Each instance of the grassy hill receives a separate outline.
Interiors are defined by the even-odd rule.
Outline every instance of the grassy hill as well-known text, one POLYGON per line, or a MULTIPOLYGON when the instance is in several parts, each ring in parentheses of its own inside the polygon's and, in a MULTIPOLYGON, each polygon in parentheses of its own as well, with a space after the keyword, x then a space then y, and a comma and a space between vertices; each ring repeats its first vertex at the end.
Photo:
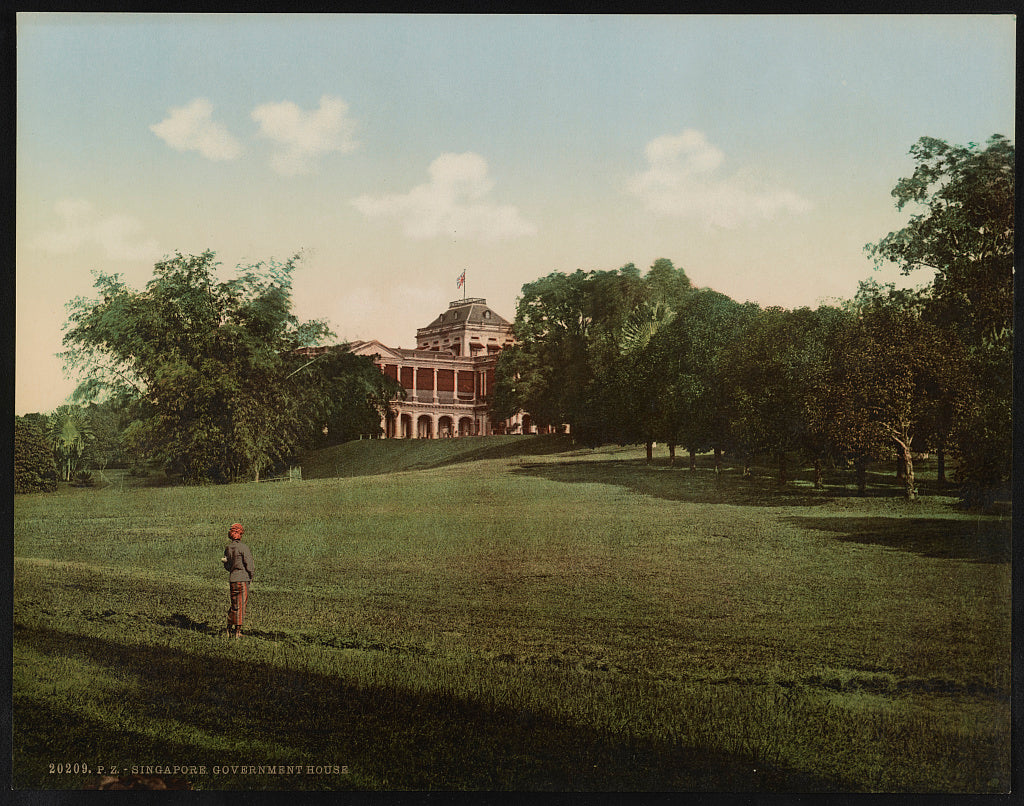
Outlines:
POLYGON ((300 458, 304 479, 339 478, 429 469, 473 461, 547 455, 572 451, 573 447, 568 437, 541 435, 511 435, 437 440, 416 439, 402 440, 359 440, 308 453, 300 458))

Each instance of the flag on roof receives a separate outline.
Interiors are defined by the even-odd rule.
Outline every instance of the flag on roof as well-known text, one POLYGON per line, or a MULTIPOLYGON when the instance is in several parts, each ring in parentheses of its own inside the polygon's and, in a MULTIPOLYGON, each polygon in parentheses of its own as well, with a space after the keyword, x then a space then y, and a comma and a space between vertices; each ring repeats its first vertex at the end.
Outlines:
POLYGON ((465 283, 465 269, 457 279, 457 288, 462 288, 465 283))

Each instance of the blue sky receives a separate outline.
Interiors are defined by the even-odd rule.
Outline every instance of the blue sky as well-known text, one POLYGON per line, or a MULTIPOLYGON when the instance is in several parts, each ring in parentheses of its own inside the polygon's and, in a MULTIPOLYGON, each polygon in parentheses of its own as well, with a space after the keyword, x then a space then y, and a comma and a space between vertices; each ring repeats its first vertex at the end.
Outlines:
POLYGON ((46 13, 18 15, 16 412, 52 410, 74 387, 58 360, 67 300, 91 292, 93 270, 119 273, 140 288, 163 255, 215 250, 228 276, 237 264, 304 254, 294 287, 297 315, 328 320, 341 339, 376 338, 392 346, 412 346, 416 331, 461 294, 454 279, 466 269, 468 295, 483 297, 510 319, 522 285, 554 271, 613 269, 631 261, 644 270, 661 256, 684 268, 694 282, 747 301, 791 307, 852 295, 866 277, 918 285, 929 278, 874 271, 862 248, 904 222, 889 194, 897 179, 913 170, 907 150, 923 134, 961 143, 982 141, 995 132, 1014 138, 1015 18, 1008 16, 615 16, 175 15, 46 13))

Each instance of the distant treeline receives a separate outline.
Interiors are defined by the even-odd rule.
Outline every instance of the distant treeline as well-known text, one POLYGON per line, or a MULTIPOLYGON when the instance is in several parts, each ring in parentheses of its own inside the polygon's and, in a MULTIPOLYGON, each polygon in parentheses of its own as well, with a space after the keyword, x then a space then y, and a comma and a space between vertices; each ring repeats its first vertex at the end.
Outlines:
POLYGON ((967 504, 982 504, 1009 481, 1011 462, 1013 252, 1014 238, 1014 146, 1005 138, 993 135, 986 146, 956 146, 924 137, 910 150, 918 165, 912 177, 900 179, 893 192, 898 207, 917 206, 906 227, 864 247, 877 263, 892 261, 907 275, 920 267, 935 270, 933 281, 912 291, 864 280, 854 298, 834 305, 790 310, 739 303, 714 290, 693 288, 684 270, 661 258, 643 275, 632 263, 615 270, 550 274, 523 287, 513 324, 517 345, 502 353, 498 364, 495 407, 499 418, 527 410, 538 426, 568 424, 577 438, 591 444, 662 442, 691 452, 727 451, 741 458, 772 457, 785 481, 787 462, 795 458, 820 467, 838 461, 858 468, 862 486, 868 461, 896 458, 908 498, 914 498, 913 452, 936 451, 941 479, 946 454, 957 456, 957 481, 967 504))

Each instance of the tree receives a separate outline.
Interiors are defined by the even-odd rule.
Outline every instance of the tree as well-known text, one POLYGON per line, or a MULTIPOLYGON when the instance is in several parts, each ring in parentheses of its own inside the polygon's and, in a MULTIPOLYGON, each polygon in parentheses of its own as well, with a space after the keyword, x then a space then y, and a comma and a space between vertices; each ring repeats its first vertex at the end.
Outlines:
POLYGON ((682 307, 692 288, 691 282, 683 269, 675 267, 671 260, 664 258, 659 258, 651 266, 645 278, 649 298, 652 303, 666 305, 670 310, 677 311, 682 307))
POLYGON ((405 391, 397 381, 384 375, 369 357, 357 356, 342 348, 328 350, 321 360, 311 367, 316 369, 312 375, 305 369, 306 383, 316 384, 321 388, 313 397, 323 402, 316 414, 324 425, 315 435, 310 447, 324 447, 359 438, 364 435, 377 435, 381 432, 380 414, 387 411, 390 401, 405 395, 405 391))
MULTIPOLYGON (((607 443, 630 444, 641 442, 646 445, 648 462, 652 460, 653 444, 664 429, 666 376, 663 355, 653 337, 675 318, 675 312, 690 291, 690 280, 666 258, 655 262, 641 283, 636 267, 629 263, 617 272, 590 272, 587 291, 591 316, 587 346, 591 378, 584 391, 582 405, 574 424, 579 439, 591 444, 607 443)), ((670 443, 670 451, 674 453, 674 443, 670 443)))
MULTIPOLYGON (((217 281, 215 253, 208 251, 198 256, 176 255, 155 265, 153 278, 141 292, 130 288, 116 275, 96 274, 97 298, 72 300, 64 339, 66 364, 86 375, 75 396, 91 400, 104 393, 120 394, 131 400, 132 425, 122 435, 126 449, 158 459, 188 481, 229 481, 259 476, 322 433, 331 398, 338 386, 328 359, 312 361, 301 350, 333 335, 323 321, 299 322, 291 312, 291 278, 299 257, 282 264, 271 262, 240 268, 235 279, 217 281)), ((368 405, 364 398, 352 405, 368 405)))
POLYGON ((127 402, 116 398, 109 398, 102 401, 90 403, 84 411, 94 438, 89 444, 83 459, 103 470, 112 465, 121 465, 126 461, 122 439, 123 433, 130 422, 127 402))
POLYGON ((724 349, 725 376, 727 385, 727 402, 725 409, 730 417, 730 429, 734 442, 748 458, 764 453, 776 459, 781 483, 788 481, 787 458, 792 453, 806 451, 814 440, 808 414, 818 360, 817 348, 820 342, 816 312, 806 308, 792 310, 770 307, 749 318, 741 332, 724 349))
POLYGON ((518 411, 528 411, 537 425, 554 427, 567 422, 574 432, 587 418, 588 390, 595 377, 616 361, 619 353, 619 339, 622 323, 643 296, 643 282, 632 265, 619 270, 565 273, 555 272, 523 286, 512 330, 518 344, 501 352, 496 369, 496 385, 493 404, 495 416, 500 419, 511 416, 518 411))
POLYGON ((925 208, 911 216, 907 226, 864 248, 879 264, 887 260, 896 263, 905 275, 923 267, 934 270, 933 307, 940 310, 946 323, 972 335, 974 343, 995 340, 1012 329, 1015 192, 1015 150, 1012 142, 1000 135, 993 135, 984 150, 972 143, 967 146, 951 145, 937 138, 923 137, 909 150, 917 164, 912 176, 900 179, 892 192, 899 210, 911 203, 925 208))
POLYGON ((717 464, 723 450, 736 447, 727 413, 727 380, 730 369, 728 346, 739 336, 747 321, 760 310, 754 304, 739 304, 725 295, 707 288, 693 290, 682 299, 677 316, 653 337, 663 361, 661 372, 667 383, 663 411, 661 438, 688 449, 691 470, 695 469, 695 454, 714 448, 717 464))
POLYGON ((894 261, 905 275, 924 267, 936 272, 925 318, 946 331, 964 346, 969 371, 966 376, 976 379, 959 390, 957 415, 949 433, 959 459, 958 476, 965 502, 982 504, 1010 479, 1012 460, 1012 342, 1015 194, 1015 150, 1012 142, 1000 135, 993 135, 982 149, 977 144, 951 145, 937 138, 923 137, 910 149, 917 165, 911 176, 900 179, 892 192, 899 210, 911 203, 921 208, 904 227, 865 247, 878 263, 894 261))
POLYGON ((14 493, 24 493, 54 491, 57 486, 57 474, 52 451, 37 420, 34 421, 28 417, 15 417, 13 454, 14 478, 14 493))
POLYGON ((955 350, 947 335, 922 317, 928 294, 921 291, 901 290, 890 284, 881 286, 873 282, 861 282, 857 295, 849 307, 854 316, 838 337, 840 341, 821 414, 828 426, 831 440, 853 459, 858 471, 858 487, 864 493, 864 469, 868 459, 884 459, 896 453, 907 500, 916 498, 912 455, 914 441, 922 425, 949 390, 951 376, 946 369, 955 350))
POLYGON ((50 429, 49 440, 62 481, 71 481, 94 437, 89 419, 81 407, 68 404, 58 408, 50 418, 50 429))

